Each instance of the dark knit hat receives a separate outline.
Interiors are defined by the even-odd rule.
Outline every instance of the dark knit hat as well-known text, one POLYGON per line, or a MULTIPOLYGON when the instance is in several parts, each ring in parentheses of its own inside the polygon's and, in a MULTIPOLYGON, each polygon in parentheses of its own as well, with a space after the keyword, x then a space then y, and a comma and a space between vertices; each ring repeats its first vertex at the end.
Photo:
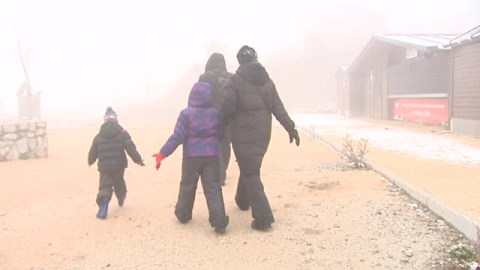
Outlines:
POLYGON ((113 107, 107 107, 104 117, 104 120, 107 121, 117 121, 117 116, 116 112, 111 108, 113 107))
POLYGON ((256 52, 253 48, 246 45, 243 45, 237 54, 236 56, 238 61, 240 65, 252 62, 254 62, 258 61, 256 52))

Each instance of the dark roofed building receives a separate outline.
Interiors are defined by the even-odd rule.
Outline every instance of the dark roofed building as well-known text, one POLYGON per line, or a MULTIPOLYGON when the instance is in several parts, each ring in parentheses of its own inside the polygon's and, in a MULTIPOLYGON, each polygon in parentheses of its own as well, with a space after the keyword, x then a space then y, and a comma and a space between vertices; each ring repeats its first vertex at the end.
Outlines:
POLYGON ((348 115, 355 116, 365 116, 380 119, 394 119, 435 124, 449 124, 449 97, 451 90, 451 60, 449 48, 444 46, 456 35, 445 34, 427 35, 374 35, 347 70, 348 78, 348 90, 343 92, 346 96, 339 96, 339 100, 345 99, 342 104, 348 104, 348 115))

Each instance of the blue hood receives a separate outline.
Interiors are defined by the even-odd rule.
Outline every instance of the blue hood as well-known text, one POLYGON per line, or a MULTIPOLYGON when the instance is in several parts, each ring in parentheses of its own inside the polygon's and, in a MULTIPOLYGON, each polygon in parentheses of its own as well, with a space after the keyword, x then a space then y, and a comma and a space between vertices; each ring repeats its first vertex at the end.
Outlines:
POLYGON ((189 107, 194 107, 207 108, 212 107, 212 96, 210 84, 202 82, 198 82, 193 85, 193 86, 189 95, 189 99, 188 104, 189 107))

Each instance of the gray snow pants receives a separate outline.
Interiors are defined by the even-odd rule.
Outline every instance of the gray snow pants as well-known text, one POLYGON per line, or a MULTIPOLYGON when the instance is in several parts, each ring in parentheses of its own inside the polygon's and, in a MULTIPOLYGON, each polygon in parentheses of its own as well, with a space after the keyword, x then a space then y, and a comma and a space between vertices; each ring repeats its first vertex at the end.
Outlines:
POLYGON ((100 205, 100 201, 104 198, 110 201, 113 193, 114 192, 117 198, 120 198, 126 196, 127 190, 126 183, 124 179, 124 170, 120 170, 112 172, 100 172, 99 189, 96 200, 97 204, 100 205))
POLYGON ((218 178, 219 165, 217 156, 214 157, 184 157, 182 163, 182 174, 177 202, 175 208, 175 215, 180 222, 184 223, 192 219, 192 215, 198 181, 200 177, 206 199, 209 214, 209 221, 212 227, 221 228, 225 228, 229 222, 228 216, 226 216, 223 196, 221 187, 218 178))
POLYGON ((252 211, 252 217, 260 224, 270 224, 274 222, 273 214, 267 197, 264 191, 264 187, 261 181, 260 174, 260 170, 264 155, 260 156, 253 156, 236 158, 240 170, 240 174, 235 199, 236 203, 240 209, 245 210, 251 207, 252 211))

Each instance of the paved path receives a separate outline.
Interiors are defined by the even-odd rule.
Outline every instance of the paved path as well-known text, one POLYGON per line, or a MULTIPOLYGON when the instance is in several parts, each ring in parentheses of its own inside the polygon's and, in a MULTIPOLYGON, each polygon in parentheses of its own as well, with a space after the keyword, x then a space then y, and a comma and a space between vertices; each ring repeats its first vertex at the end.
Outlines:
POLYGON ((388 178, 430 209, 435 213, 450 223, 472 240, 478 241, 480 233, 480 195, 478 195, 480 188, 480 139, 446 132, 434 127, 430 128, 416 124, 405 124, 389 121, 374 121, 353 119, 335 115, 303 114, 297 114, 292 117, 298 126, 307 133, 340 150, 344 137, 348 134, 354 139, 367 139, 369 144, 369 152, 366 159, 373 168, 388 178))
POLYGON ((475 148, 455 138, 441 136, 437 133, 424 133, 412 131, 404 128, 380 126, 377 124, 343 117, 334 115, 294 115, 297 125, 309 128, 314 127, 316 135, 328 135, 345 136, 347 132, 354 139, 366 138, 372 146, 401 153, 421 157, 419 158, 443 161, 449 164, 458 164, 480 166, 480 148, 475 148))

